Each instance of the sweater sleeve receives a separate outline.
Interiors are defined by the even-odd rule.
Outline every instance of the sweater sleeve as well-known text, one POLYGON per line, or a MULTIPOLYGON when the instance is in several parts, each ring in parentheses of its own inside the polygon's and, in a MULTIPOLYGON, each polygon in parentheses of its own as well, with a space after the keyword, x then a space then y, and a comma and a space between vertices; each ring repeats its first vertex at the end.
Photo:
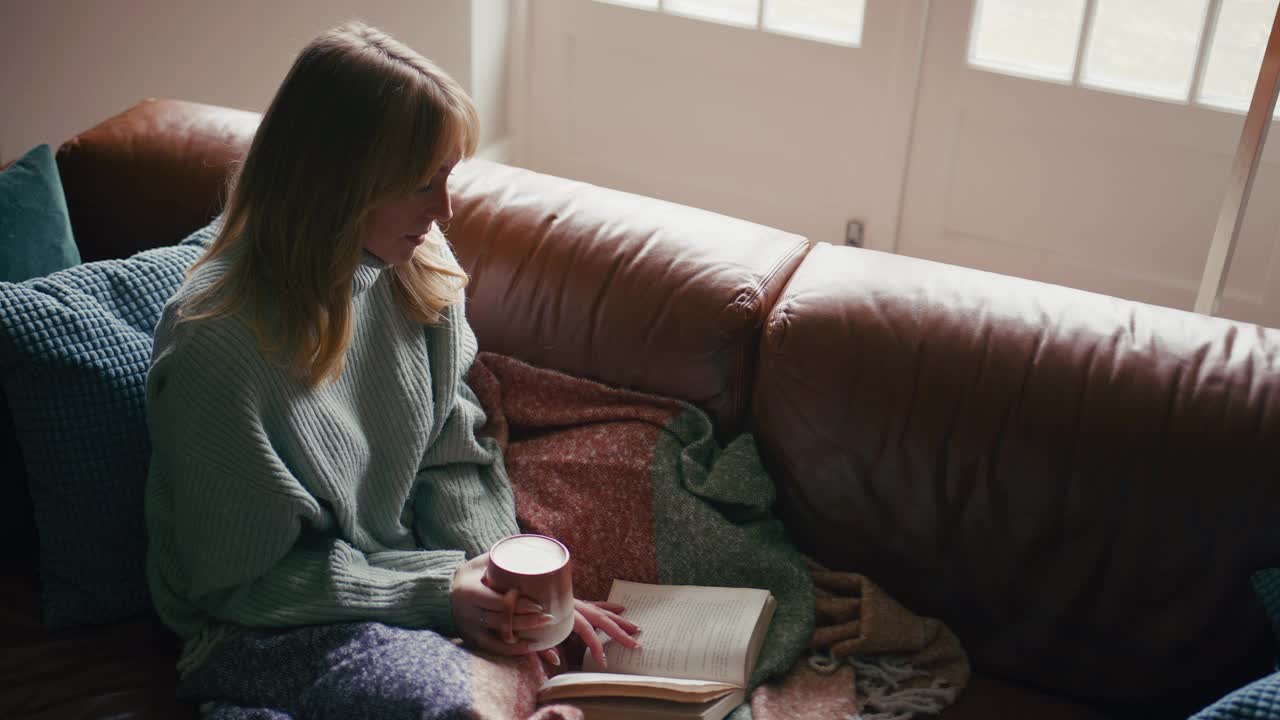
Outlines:
POLYGON ((451 308, 448 325, 428 329, 428 336, 438 417, 435 426, 438 431, 429 443, 418 472, 414 503, 415 530, 422 545, 429 548, 461 548, 469 558, 485 553, 499 539, 519 532, 516 520, 514 495, 497 441, 477 435, 487 417, 476 396, 463 379, 477 353, 477 343, 460 305, 451 308))
POLYGON ((255 388, 267 367, 244 347, 246 330, 212 321, 193 334, 186 325, 175 341, 169 310, 158 329, 147 387, 148 418, 154 447, 145 502, 149 537, 148 578, 156 608, 168 625, 187 638, 212 619, 249 626, 285 626, 355 620, 376 621, 448 632, 453 629, 448 593, 454 571, 465 559, 459 550, 362 552, 329 530, 333 521, 323 504, 303 487, 271 443, 255 388))

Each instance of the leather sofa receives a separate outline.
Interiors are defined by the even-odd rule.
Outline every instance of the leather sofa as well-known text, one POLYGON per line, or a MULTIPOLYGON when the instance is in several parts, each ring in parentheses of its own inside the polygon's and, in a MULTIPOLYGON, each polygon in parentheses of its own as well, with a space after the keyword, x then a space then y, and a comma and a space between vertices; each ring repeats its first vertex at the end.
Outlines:
MULTIPOLYGON (((970 687, 942 718, 1181 717, 1272 668, 1276 646, 1266 616, 1248 583, 1251 571, 1280 563, 1280 331, 907 257, 825 244, 713 213, 475 159, 454 171, 455 218, 447 232, 471 277, 469 315, 483 348, 604 382, 687 399, 708 411, 725 439, 742 430, 754 432, 779 489, 778 509, 800 547, 830 567, 862 571, 915 612, 941 618, 960 636, 975 669, 970 687)), ((148 100, 64 143, 57 156, 78 245, 86 262, 176 242, 217 214, 229 167, 247 146, 258 118, 251 113, 174 100, 148 100)), ((0 715, 43 718, 187 718, 197 709, 174 698, 176 644, 153 617, 53 633, 42 629, 31 518, 20 518, 7 530, 19 537, 13 577, 0 608, 0 715)), ((10 429, 4 429, 6 483, 20 483, 23 468, 10 429)))

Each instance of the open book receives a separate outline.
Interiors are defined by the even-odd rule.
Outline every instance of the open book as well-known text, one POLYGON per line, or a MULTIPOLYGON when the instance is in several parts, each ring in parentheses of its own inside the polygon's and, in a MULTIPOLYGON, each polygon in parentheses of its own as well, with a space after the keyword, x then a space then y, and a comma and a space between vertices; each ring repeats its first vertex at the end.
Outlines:
POLYGON ((653 585, 615 580, 608 600, 626 606, 625 617, 642 628, 640 649, 630 649, 613 642, 606 645, 608 670, 600 669, 588 653, 581 672, 567 672, 547 680, 539 690, 539 702, 568 701, 582 709, 588 718, 701 718, 720 720, 744 700, 747 684, 777 604, 767 589, 653 585))

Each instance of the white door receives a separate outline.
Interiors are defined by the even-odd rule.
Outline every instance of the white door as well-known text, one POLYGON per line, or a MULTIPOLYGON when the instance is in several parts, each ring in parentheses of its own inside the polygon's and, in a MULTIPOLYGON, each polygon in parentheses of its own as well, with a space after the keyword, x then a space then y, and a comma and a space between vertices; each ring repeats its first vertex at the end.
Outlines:
MULTIPOLYGON (((866 246, 1182 308, 1192 307, 1276 0, 865 0, 816 0, 516 0, 525 17, 527 64, 515 78, 519 165, 744 217, 822 241, 843 242, 848 219, 864 221, 866 246), (766 16, 781 9, 857 8, 861 23, 856 47, 767 32, 766 16)), ((1279 327, 1280 138, 1278 133, 1268 145, 1217 314, 1279 327)))
MULTIPOLYGON (((1219 109, 1212 104, 1246 106, 1277 3, 1272 0, 949 0, 931 4, 897 251, 906 254, 987 269, 1185 309, 1192 307, 1243 121, 1243 112, 1219 109)), ((1217 315, 1280 326, 1280 278, 1276 278, 1276 242, 1280 219, 1280 134, 1272 131, 1217 315)))
POLYGON ((533 169, 722 212, 798 233, 814 240, 844 242, 849 219, 864 223, 866 246, 891 250, 895 239, 924 22, 926 0, 867 0, 864 15, 861 0, 763 0, 618 0, 527 0, 524 4, 528 66, 513 79, 525 87, 516 93, 517 163, 533 169), (804 38, 806 17, 819 31, 833 28, 825 14, 846 24, 856 15, 855 46, 804 38))

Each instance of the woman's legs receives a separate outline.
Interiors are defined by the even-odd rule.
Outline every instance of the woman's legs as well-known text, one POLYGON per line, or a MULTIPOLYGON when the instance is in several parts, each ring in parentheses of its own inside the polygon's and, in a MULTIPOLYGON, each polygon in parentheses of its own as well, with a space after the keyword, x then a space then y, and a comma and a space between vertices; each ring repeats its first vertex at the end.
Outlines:
POLYGON ((201 707, 204 720, 295 720, 291 716, 279 711, 263 708, 247 708, 221 703, 209 703, 201 707))
POLYGON ((182 677, 180 693, 210 703, 206 717, 216 720, 319 720, 370 717, 396 719, 465 717, 472 704, 470 681, 471 654, 436 633, 425 630, 409 630, 372 622, 309 627, 280 631, 242 630, 217 643, 204 660, 182 677))

